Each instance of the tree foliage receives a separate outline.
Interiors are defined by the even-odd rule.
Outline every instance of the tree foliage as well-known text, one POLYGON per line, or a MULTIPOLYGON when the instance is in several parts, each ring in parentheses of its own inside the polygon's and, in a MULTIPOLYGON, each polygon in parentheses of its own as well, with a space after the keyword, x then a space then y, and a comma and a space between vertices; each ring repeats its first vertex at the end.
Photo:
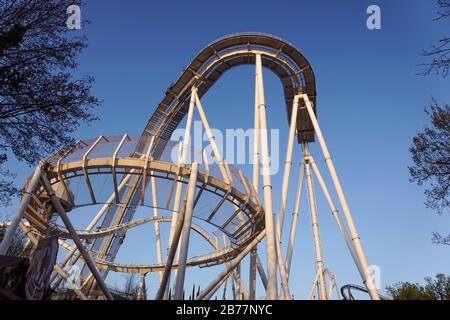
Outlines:
MULTIPOLYGON (((427 183, 428 187, 425 191, 426 199, 425 203, 429 207, 435 209, 441 214, 450 208, 449 192, 450 184, 450 108, 448 104, 440 106, 434 97, 431 104, 426 110, 431 119, 431 125, 428 126, 413 139, 413 144, 410 149, 414 165, 409 168, 412 181, 420 185, 427 183)), ((429 75, 433 73, 440 75, 444 78, 448 76, 450 69, 450 38, 445 36, 436 44, 431 46, 431 49, 422 51, 422 55, 431 59, 431 60, 420 65, 425 67, 424 75, 429 75)), ((435 20, 440 20, 450 17, 450 0, 437 0, 437 4, 439 8, 438 14, 435 20)), ((450 235, 446 236, 441 236, 438 232, 434 232, 432 242, 436 244, 450 245, 450 235)))
POLYGON ((413 144, 410 150, 414 164, 409 168, 412 181, 421 185, 426 182, 431 186, 425 191, 426 199, 426 205, 431 208, 436 209, 440 213, 450 208, 450 202, 449 198, 450 188, 450 105, 440 106, 434 98, 430 107, 426 110, 431 119, 431 126, 427 127, 415 137, 413 139, 413 144))
POLYGON ((425 285, 423 286, 417 283, 403 282, 398 283, 392 286, 388 286, 387 290, 392 299, 397 300, 450 300, 450 276, 438 273, 433 280, 429 277, 425 278, 425 285))
POLYGON ((388 294, 390 295, 393 300, 436 300, 436 296, 431 292, 428 291, 418 283, 402 282, 396 284, 392 286, 387 287, 388 294))
POLYGON ((434 244, 445 245, 449 245, 450 247, 450 235, 449 235, 445 237, 440 234, 437 232, 433 232, 433 235, 432 240, 434 244))
MULTIPOLYGON (((78 0, 0 0, 0 144, 1 162, 6 162, 8 154, 13 154, 18 159, 31 165, 59 147, 73 141, 70 135, 82 122, 90 122, 96 119, 91 112, 93 107, 99 104, 98 99, 92 96, 90 92, 93 80, 90 76, 77 79, 73 76, 73 70, 77 67, 76 56, 87 46, 85 37, 73 37, 66 25, 68 5, 81 4, 78 0)), ((14 190, 12 184, 3 178, 0 182, 0 193, 3 203, 14 190)))
POLYGON ((0 174, 3 178, 0 179, 0 205, 6 206, 10 205, 12 196, 16 194, 17 190, 14 184, 10 179, 14 178, 15 174, 10 172, 9 170, 5 170, 1 168, 4 163, 6 162, 7 158, 5 154, 0 154, 0 174))

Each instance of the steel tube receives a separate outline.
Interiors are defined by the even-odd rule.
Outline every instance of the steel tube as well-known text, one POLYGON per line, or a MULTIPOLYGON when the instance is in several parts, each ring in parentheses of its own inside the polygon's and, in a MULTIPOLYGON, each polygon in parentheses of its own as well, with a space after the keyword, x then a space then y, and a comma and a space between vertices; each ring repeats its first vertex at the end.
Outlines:
MULTIPOLYGON (((193 116, 195 110, 196 96, 197 89, 195 86, 191 88, 191 93, 186 123, 181 151, 181 155, 179 157, 179 168, 178 170, 186 164, 188 147, 190 140, 191 131, 193 116)), ((176 189, 173 207, 172 221, 169 233, 169 238, 167 252, 170 252, 173 241, 174 232, 176 231, 177 223, 179 219, 179 210, 182 193, 183 185, 181 182, 176 182, 176 189)), ((167 296, 170 285, 168 285, 165 295, 167 296)), ((170 272, 169 274, 169 283, 170 281, 170 272)), ((177 272, 175 271, 175 277, 177 272)))
POLYGON ((310 157, 310 162, 317 179, 321 187, 332 212, 332 214, 335 219, 339 229, 344 238, 345 242, 356 265, 361 276, 364 276, 361 267, 360 262, 355 252, 354 246, 346 229, 342 222, 338 212, 331 197, 324 181, 317 166, 312 157, 310 157))
POLYGON ((27 187, 27 188, 14 217, 13 217, 4 237, 0 245, 0 255, 6 255, 9 248, 16 232, 28 206, 32 199, 32 195, 36 190, 40 180, 41 172, 41 164, 39 164, 36 169, 27 187))
POLYGON ((293 210, 292 219, 289 240, 286 257, 286 271, 289 279, 291 267, 292 260, 295 241, 297 225, 298 223, 300 203, 302 187, 304 176, 304 161, 302 160, 300 164, 299 173, 295 203, 294 212, 293 210))
POLYGON ((170 280, 170 274, 175 256, 182 231, 184 222, 184 216, 185 210, 181 210, 181 216, 177 220, 177 225, 172 239, 172 243, 170 245, 170 250, 167 257, 162 280, 158 291, 156 295, 155 300, 160 300, 167 296, 168 292, 168 283, 170 280))
POLYGON ((255 248, 251 250, 250 255, 250 260, 249 281, 249 300, 255 300, 256 292, 256 269, 257 249, 255 248))
POLYGON ((176 279, 174 300, 181 300, 183 296, 184 283, 185 279, 186 264, 188 253, 189 242, 191 227, 192 220, 194 199, 197 179, 198 168, 198 164, 194 162, 191 167, 190 179, 188 185, 184 223, 181 238, 182 240, 179 251, 180 253, 177 272, 176 279))
POLYGON ((282 184, 281 197, 281 201, 278 214, 278 218, 277 231, 280 236, 279 241, 281 245, 281 235, 283 230, 285 209, 290 177, 290 173, 292 165, 292 161, 293 147, 296 130, 297 122, 297 116, 299 101, 299 95, 295 95, 291 114, 290 127, 287 146, 285 163, 282 184))
MULTIPOLYGON (((84 231, 92 231, 92 230, 104 214, 109 207, 113 202, 115 198, 115 194, 112 194, 105 203, 95 217, 94 217, 84 231)), ((66 255, 58 264, 66 269, 66 270, 78 260, 80 255, 79 252, 76 256, 72 262, 70 260, 77 250, 77 247, 74 245, 73 247, 66 255)), ((132 175, 126 175, 123 179, 119 185, 119 190, 121 190, 128 182, 131 176, 132 175)), ((56 281, 56 282, 52 287, 57 289, 62 279, 56 281)), ((54 282, 58 276, 57 274, 53 274, 50 283, 54 282)))
MULTIPOLYGON (((181 155, 179 158, 179 165, 180 167, 185 165, 187 154, 187 148, 190 141, 190 134, 192 123, 193 115, 195 107, 195 99, 197 90, 194 86, 191 90, 191 94, 188 113, 186 126, 182 144, 181 155)), ((169 245, 167 251, 169 252, 171 248, 172 240, 177 224, 178 220, 180 200, 181 200, 182 187, 182 183, 177 182, 174 204, 173 209, 172 221, 169 234, 169 245)))
POLYGON ((299 100, 299 96, 295 95, 291 114, 290 127, 287 146, 284 170, 282 183, 281 200, 278 215, 278 220, 276 232, 277 244, 277 250, 278 264, 280 272, 284 298, 289 300, 290 296, 288 282, 288 277, 285 264, 282 255, 282 233, 284 221, 284 216, 289 183, 292 164, 293 145, 296 131, 297 121, 297 115, 299 100))
POLYGON ((267 284, 268 282, 266 274, 260 259, 258 253, 256 256, 256 265, 258 273, 263 284, 265 290, 267 290, 267 284))
MULTIPOLYGON (((252 180, 253 188, 257 196, 259 193, 259 176, 260 156, 259 152, 260 148, 259 135, 259 98, 257 80, 257 75, 255 72, 255 88, 254 111, 254 121, 253 144, 253 171, 252 180)), ((251 252, 250 256, 249 277, 249 299, 254 301, 256 294, 256 274, 257 246, 251 252)))
POLYGON ((217 162, 225 183, 230 184, 231 182, 231 177, 227 168, 227 164, 223 159, 218 147, 215 141, 215 138, 211 130, 206 116, 200 100, 196 92, 195 94, 196 106, 202 122, 205 129, 205 132, 207 136, 217 162))
POLYGON ((108 300, 114 300, 97 268, 93 259, 87 251, 83 245, 83 244, 78 236, 76 231, 72 224, 59 200, 56 196, 52 187, 45 174, 41 174, 41 181, 49 196, 55 209, 58 213, 66 227, 77 247, 79 251, 83 257, 91 272, 93 276, 99 285, 103 293, 108 300))
MULTIPOLYGON (((154 226, 155 238, 156 252, 157 260, 158 264, 162 264, 162 250, 160 234, 160 229, 159 222, 155 220, 154 226)), ((153 212, 153 216, 156 217, 158 216, 158 207, 156 189, 156 183, 155 178, 153 175, 150 177, 151 183, 152 196, 153 212)), ((159 276, 160 282, 161 283, 163 275, 163 272, 159 272, 159 276)))
POLYGON ((368 290, 370 295, 373 300, 380 300, 378 292, 374 285, 369 269, 367 260, 355 225, 339 179, 335 168, 326 144, 316 117, 311 103, 307 94, 302 94, 305 104, 316 134, 331 177, 347 223, 355 250, 362 267, 364 276, 363 281, 368 290))
POLYGON ((309 293, 308 296, 307 300, 311 300, 313 296, 315 288, 317 287, 317 284, 319 275, 319 271, 317 270, 316 274, 314 279, 309 293))
POLYGON ((326 300, 326 294, 324 278, 323 272, 324 272, 319 232, 319 227, 316 208, 314 191, 313 189, 310 165, 306 160, 305 166, 306 172, 306 180, 309 199, 309 203, 311 220, 311 225, 312 229, 315 252, 316 264, 316 269, 318 274, 319 290, 319 300, 326 300))
POLYGON ((277 262, 276 241, 272 202, 272 190, 269 155, 269 148, 267 130, 266 109, 264 91, 262 68, 262 59, 260 54, 256 54, 256 74, 258 90, 258 99, 259 103, 258 107, 260 123, 261 154, 263 181, 264 205, 265 213, 266 243, 267 255, 266 253, 267 263, 268 282, 267 289, 267 298, 271 300, 278 300, 277 285, 277 262))

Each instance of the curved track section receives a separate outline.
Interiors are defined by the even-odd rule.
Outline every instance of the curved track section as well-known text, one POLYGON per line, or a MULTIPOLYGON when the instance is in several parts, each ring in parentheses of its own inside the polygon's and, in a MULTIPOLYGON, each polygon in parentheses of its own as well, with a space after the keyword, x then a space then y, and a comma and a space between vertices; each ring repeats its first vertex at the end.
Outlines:
MULTIPOLYGON (((368 289, 365 287, 357 285, 352 284, 348 284, 343 286, 340 288, 340 291, 342 295, 344 300, 356 300, 352 293, 352 290, 364 293, 368 295, 368 289)), ((389 300, 391 300, 390 299, 384 296, 380 295, 379 296, 381 300, 389 300)))
MULTIPOLYGON (((228 69, 245 64, 255 64, 255 54, 261 54, 263 65, 274 72, 279 78, 283 86, 287 112, 289 120, 294 95, 301 93, 307 93, 311 100, 315 105, 316 97, 316 89, 314 73, 309 63, 296 47, 283 39, 266 34, 258 33, 237 33, 222 38, 210 44, 202 50, 184 70, 179 79, 168 88, 164 97, 151 117, 142 135, 136 150, 137 155, 142 154, 149 142, 149 135, 156 135, 155 155, 159 154, 165 146, 163 142, 169 140, 174 131, 187 112, 192 87, 197 86, 199 98, 203 96, 228 69)), ((305 109, 298 112, 297 123, 298 141, 314 142, 314 130, 305 109)))
MULTIPOLYGON (((108 191, 102 190, 106 182, 115 187, 111 194, 120 194, 120 186, 125 178, 129 180, 145 177, 154 180, 160 199, 166 199, 172 196, 167 190, 176 181, 186 184, 191 173, 191 167, 179 166, 167 161, 125 156, 128 150, 132 150, 138 141, 131 138, 126 142, 118 137, 101 137, 86 141, 79 141, 70 148, 53 156, 46 169, 46 173, 53 188, 72 210, 83 207, 107 203, 112 200, 111 204, 120 207, 126 203, 118 201, 120 197, 107 200, 102 194, 109 195, 108 191), (120 147, 124 154, 114 152, 120 147), (71 195, 71 202, 66 195, 71 195)), ((229 166, 231 172, 234 177, 233 184, 226 183, 214 175, 219 171, 214 164, 202 164, 197 175, 196 190, 198 206, 210 208, 214 214, 209 211, 195 210, 193 217, 204 224, 210 226, 208 231, 193 223, 191 229, 197 233, 213 247, 214 251, 189 259, 188 265, 204 266, 223 263, 233 258, 264 229, 264 212, 250 183, 238 169, 229 166), (217 247, 215 236, 222 234, 230 240, 229 246, 217 247)), ((43 236, 50 227, 61 239, 72 239, 68 231, 52 222, 47 220, 47 211, 48 195, 42 185, 34 194, 25 215, 31 226, 43 236)), ((162 222, 171 222, 172 216, 154 216, 91 230, 77 230, 78 237, 85 240, 94 240, 124 234, 129 230, 147 223, 162 222)), ((102 270, 119 270, 160 271, 164 269, 164 264, 137 266, 116 264, 101 258, 96 259, 102 270)), ((154 202, 152 196, 142 197, 142 207, 172 212, 154 202)), ((169 160, 178 147, 175 143, 167 144, 167 153, 162 158, 169 160)), ((203 153, 192 149, 192 153, 203 153)))
MULTIPOLYGON (((93 231, 78 230, 77 234, 80 239, 86 239, 90 240, 95 238, 102 237, 124 230, 129 230, 145 224, 153 223, 158 222, 171 222, 171 216, 157 216, 155 217, 149 217, 136 220, 126 223, 118 225, 114 227, 102 229, 97 229, 93 231)), ((199 226, 193 223, 190 227, 201 236, 216 249, 219 249, 219 247, 216 248, 216 244, 214 240, 207 231, 204 230, 199 226)), ((61 238, 70 239, 72 238, 70 234, 66 228, 59 226, 55 224, 52 224, 51 227, 58 235, 61 238)), ((2 226, 0 223, 0 227, 2 226)))

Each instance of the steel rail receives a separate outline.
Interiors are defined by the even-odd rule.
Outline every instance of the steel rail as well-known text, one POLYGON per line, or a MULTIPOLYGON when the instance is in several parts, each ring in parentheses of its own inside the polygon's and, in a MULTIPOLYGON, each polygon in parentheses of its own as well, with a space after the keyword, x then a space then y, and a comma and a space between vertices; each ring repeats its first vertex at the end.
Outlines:
MULTIPOLYGON (((341 295, 343 296, 343 300, 355 300, 355 297, 352 295, 351 290, 354 290, 359 291, 364 293, 369 294, 369 292, 367 288, 359 285, 349 284, 345 284, 347 285, 343 285, 340 289, 341 295)), ((383 300, 391 300, 391 299, 385 296, 379 294, 380 299, 383 300)))
MULTIPOLYGON (((142 225, 151 223, 160 222, 171 222, 171 216, 158 216, 154 217, 152 216, 132 221, 110 228, 98 229, 94 231, 75 230, 80 239, 92 239, 118 232, 124 229, 132 229, 142 225)), ((214 247, 216 247, 216 242, 209 233, 202 228, 198 225, 193 223, 191 228, 195 231, 214 247)), ((65 228, 55 224, 53 224, 52 227, 60 238, 69 239, 73 238, 65 228)))

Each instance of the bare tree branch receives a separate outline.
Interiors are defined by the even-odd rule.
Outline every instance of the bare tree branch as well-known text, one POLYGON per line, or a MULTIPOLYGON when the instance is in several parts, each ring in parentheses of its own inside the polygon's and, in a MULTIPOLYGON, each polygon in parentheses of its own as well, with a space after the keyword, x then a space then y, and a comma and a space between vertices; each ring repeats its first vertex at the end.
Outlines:
POLYGON ((432 241, 434 244, 441 245, 446 245, 450 246, 450 235, 448 235, 444 237, 439 233, 437 232, 433 232, 432 241))
MULTIPOLYGON (((66 13, 68 5, 82 5, 81 0, 0 0, 0 149, 3 159, 0 165, 7 160, 6 155, 12 153, 18 160, 33 164, 58 148, 72 142, 71 134, 83 123, 88 123, 96 120, 91 109, 101 102, 90 93, 93 82, 91 77, 74 78, 72 72, 77 66, 76 56, 87 46, 85 38, 75 36, 66 26, 66 13)), ((11 193, 16 191, 8 179, 1 179, 0 184, 1 201, 6 201, 11 193)), ((2 177, 8 176, 2 173, 2 177)))
POLYGON ((438 12, 438 17, 434 19, 436 21, 450 16, 450 1, 448 0, 438 0, 437 3, 440 8, 442 10, 438 12))
MULTIPOLYGON (((426 50, 423 50, 421 54, 422 56, 431 59, 427 62, 418 65, 424 69, 420 74, 423 75, 429 75, 434 74, 439 75, 443 77, 447 77, 449 73, 450 63, 450 39, 447 35, 441 39, 435 44, 430 46, 430 48, 426 50)), ((446 18, 450 16, 450 0, 437 0, 437 5, 439 6, 440 10, 437 17, 434 19, 435 21, 440 20, 446 18)))
POLYGON ((409 167, 411 181, 415 182, 419 185, 426 183, 428 187, 425 191, 426 199, 426 205, 431 208, 436 209, 441 214, 450 208, 450 202, 449 198, 450 190, 450 105, 439 106, 437 100, 433 99, 431 105, 426 111, 430 115, 432 126, 427 127, 413 138, 413 144, 409 150, 412 156, 414 166, 409 167))

